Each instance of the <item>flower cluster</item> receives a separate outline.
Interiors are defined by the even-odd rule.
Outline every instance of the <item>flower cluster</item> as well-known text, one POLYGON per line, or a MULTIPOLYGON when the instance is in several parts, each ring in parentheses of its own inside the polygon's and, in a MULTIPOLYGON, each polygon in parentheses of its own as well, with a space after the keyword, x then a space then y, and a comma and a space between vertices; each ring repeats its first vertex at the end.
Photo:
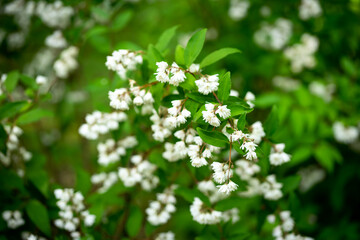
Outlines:
POLYGON ((190 158, 191 165, 194 167, 201 167, 207 165, 208 163, 205 158, 211 158, 213 151, 214 153, 218 153, 220 152, 220 148, 204 143, 200 137, 196 136, 195 138, 194 136, 194 144, 189 145, 188 151, 188 155, 190 158))
POLYGON ((270 163, 271 164, 275 166, 281 165, 285 163, 290 161, 290 155, 284 152, 285 146, 284 142, 280 144, 277 144, 272 147, 271 152, 269 157, 270 163))
MULTIPOLYGON (((6 143, 7 149, 6 153, 4 153, 0 152, 0 161, 4 166, 8 166, 13 162, 11 162, 13 154, 17 154, 18 157, 13 157, 14 161, 13 163, 18 166, 21 165, 19 161, 21 159, 25 162, 29 161, 32 157, 32 153, 26 150, 24 147, 20 145, 19 137, 23 134, 23 130, 17 126, 13 126, 5 125, 4 128, 8 136, 6 143)), ((24 171, 20 168, 18 168, 17 171, 18 175, 22 177, 24 175, 24 171)))
POLYGON ((214 92, 218 90, 219 83, 219 79, 218 74, 214 74, 216 75, 204 75, 199 79, 195 81, 196 86, 198 87, 198 91, 203 94, 206 95, 207 95, 212 92, 214 92))
POLYGON ((171 102, 172 106, 172 107, 168 109, 168 112, 169 116, 167 119, 167 120, 171 126, 171 127, 175 128, 181 125, 182 124, 186 123, 186 118, 188 118, 191 116, 191 112, 189 111, 184 107, 185 101, 179 100, 175 100, 171 102))
POLYGON ((20 211, 17 210, 13 211, 7 210, 2 213, 2 216, 5 221, 6 221, 8 228, 14 229, 19 227, 25 224, 25 222, 20 211))
POLYGON ((244 99, 251 108, 254 108, 255 104, 253 103, 255 100, 255 95, 251 92, 247 92, 244 98, 244 99))
POLYGON ((165 139, 171 135, 173 128, 169 121, 167 117, 168 113, 168 110, 164 107, 160 107, 158 111, 153 110, 153 114, 150 118, 150 119, 153 123, 151 126, 153 133, 152 135, 155 140, 160 142, 164 142, 165 139))
POLYGON ((100 136, 99 135, 107 133, 111 130, 113 130, 118 129, 119 125, 119 122, 123 122, 127 119, 127 115, 126 114, 122 112, 104 113, 97 111, 96 111, 91 114, 88 114, 85 119, 86 123, 81 125, 79 129, 79 134, 88 139, 96 139, 100 136))
POLYGON ((299 81, 288 77, 280 76, 275 76, 272 81, 273 85, 287 92, 289 92, 294 91, 298 89, 300 85, 300 83, 299 81))
POLYGON ((89 227, 93 225, 95 221, 95 215, 91 215, 88 210, 86 210, 83 202, 84 198, 80 192, 76 192, 72 189, 56 189, 54 192, 56 199, 58 200, 56 204, 60 209, 59 214, 60 218, 55 220, 55 226, 61 229, 64 229, 69 232, 74 239, 79 239, 80 237, 79 227, 81 222, 83 222, 85 226, 89 227))
POLYGON ((195 221, 201 224, 216 224, 220 222, 222 218, 222 212, 214 210, 210 208, 205 206, 203 202, 198 198, 196 197, 190 207, 190 211, 194 221, 195 221))
POLYGON ((203 194, 209 198, 210 203, 215 203, 221 200, 226 198, 228 195, 221 193, 212 180, 203 180, 198 183, 198 188, 203 194))
POLYGON ((184 158, 188 156, 188 153, 189 149, 187 145, 193 143, 194 143, 194 137, 196 136, 196 132, 194 129, 190 128, 185 131, 186 130, 180 130, 174 133, 174 136, 179 139, 181 140, 175 143, 175 144, 168 142, 165 143, 165 150, 162 155, 162 156, 170 162, 174 162, 184 158))
POLYGON ((102 185, 98 190, 99 193, 104 193, 110 189, 117 181, 118 183, 118 173, 114 171, 115 172, 108 172, 110 173, 102 172, 101 173, 92 175, 91 179, 91 183, 94 184, 102 184, 102 185))
POLYGON ((330 102, 336 89, 336 85, 331 83, 326 85, 322 83, 317 81, 314 81, 309 84, 309 90, 312 94, 321 98, 326 102, 330 102))
POLYGON ((235 169, 235 173, 243 180, 250 180, 255 174, 260 172, 260 167, 256 164, 252 162, 245 160, 239 160, 235 162, 236 167, 235 169))
POLYGON ((265 199, 272 200, 276 200, 280 199, 283 195, 280 189, 282 188, 282 183, 278 183, 276 180, 276 179, 275 175, 270 175, 266 177, 266 181, 261 184, 260 186, 261 192, 264 196, 265 199))
POLYGON ((75 70, 78 66, 78 63, 76 59, 78 54, 78 48, 74 46, 70 46, 70 47, 62 51, 59 59, 55 61, 54 66, 55 73, 57 77, 62 78, 68 78, 71 72, 75 70))
POLYGON ((143 60, 142 55, 137 52, 135 52, 123 49, 119 49, 121 50, 114 51, 111 56, 107 56, 106 62, 105 64, 108 69, 117 72, 121 78, 126 79, 126 74, 128 70, 132 71, 136 69, 136 65, 138 64, 142 64, 143 60))
POLYGON ((248 9, 250 6, 250 2, 246 0, 231 0, 229 9, 228 13, 230 18, 235 21, 241 20, 242 19, 246 17, 248 9))
POLYGON ((157 200, 155 201, 151 201, 148 208, 146 210, 147 217, 147 221, 156 226, 161 225, 166 223, 170 220, 172 212, 173 214, 176 210, 175 203, 176 203, 176 199, 174 195, 174 191, 176 187, 177 186, 173 185, 172 186, 166 189, 165 189, 163 193, 157 193, 157 197, 156 195, 157 200))
POLYGON ((305 68, 311 68, 315 67, 316 63, 316 59, 315 59, 314 55, 318 48, 319 44, 319 43, 318 39, 314 36, 305 33, 301 37, 301 43, 297 44, 294 45, 285 49, 284 54, 285 57, 290 60, 291 64, 291 69, 294 73, 298 73, 300 72, 305 68))
POLYGON ((218 114, 221 118, 226 119, 230 117, 231 113, 230 109, 228 109, 226 105, 215 105, 211 103, 206 103, 205 106, 206 111, 202 111, 202 114, 204 121, 215 127, 219 127, 221 122, 219 118, 215 115, 218 114))
POLYGON ((175 240, 175 234, 173 232, 169 231, 170 232, 159 233, 155 239, 156 240, 175 240))
MULTIPOLYGON (((312 238, 308 237, 304 237, 300 235, 294 233, 294 229, 295 223, 291 215, 290 211, 281 211, 279 214, 279 220, 280 224, 275 227, 272 232, 273 238, 274 236, 276 240, 312 240, 312 238)), ((271 224, 275 224, 276 220, 276 216, 272 214, 267 216, 267 221, 271 224)))
POLYGON ((52 3, 47 3, 44 1, 40 1, 38 4, 36 12, 43 22, 48 26, 54 28, 65 28, 69 25, 71 18, 71 17, 74 13, 74 10, 69 6, 64 6, 62 2, 58 0, 52 3))
POLYGON ((22 239, 25 240, 46 240, 46 238, 42 237, 32 234, 29 232, 22 232, 21 235, 22 239))
POLYGON ((116 143, 113 139, 109 139, 104 143, 99 143, 97 147, 99 153, 98 156, 98 163, 101 165, 106 166, 112 163, 117 162, 120 160, 121 156, 124 156, 126 153, 126 149, 128 148, 132 148, 138 144, 136 138, 132 136, 129 136, 117 142, 116 143))
POLYGON ((133 165, 133 167, 129 168, 120 167, 118 170, 118 174, 120 179, 126 187, 130 187, 134 186, 138 183, 140 183, 142 188, 147 191, 149 191, 156 187, 159 182, 159 178, 153 175, 157 168, 155 164, 153 164, 146 160, 140 155, 135 155, 131 157, 130 161, 133 165))
POLYGON ((348 126, 346 127, 343 123, 339 122, 335 122, 333 125, 333 131, 336 142, 337 141, 341 143, 348 144, 354 143, 358 138, 359 136, 359 129, 354 126, 348 126))
POLYGON ((300 19, 304 20, 308 20, 308 19, 317 17, 321 15, 322 14, 322 10, 318 0, 302 0, 301 3, 301 5, 299 7, 299 15, 300 19))
POLYGON ((291 21, 288 20, 283 18, 278 18, 273 25, 266 23, 264 23, 262 27, 257 31, 255 32, 254 37, 255 42, 261 47, 265 49, 274 50, 279 50, 283 48, 287 44, 290 39, 292 35, 292 25, 291 21))
MULTIPOLYGON (((178 66, 175 62, 169 67, 167 63, 163 61, 161 62, 157 62, 156 64, 158 67, 155 74, 157 82, 158 81, 164 83, 168 83, 172 85, 177 86, 181 83, 185 81, 186 78, 185 71, 178 66)), ((194 67, 192 67, 196 69, 191 69, 194 70, 198 70, 194 67)))
POLYGON ((62 33, 60 30, 55 30, 53 34, 49 35, 45 40, 45 45, 51 48, 58 49, 64 48, 67 46, 67 42, 62 33))
POLYGON ((237 189, 238 185, 234 183, 234 182, 229 179, 233 176, 233 172, 229 165, 224 163, 214 162, 211 165, 211 166, 214 172, 213 177, 214 181, 223 185, 218 185, 219 191, 220 193, 224 193, 228 195, 230 194, 230 192, 234 191, 237 189))
POLYGON ((325 170, 314 165, 310 165, 309 167, 303 168, 298 171, 298 173, 301 177, 301 181, 299 186, 299 190, 302 192, 305 192, 312 188, 315 185, 320 182, 325 178, 326 174, 325 170))
POLYGON ((257 121, 250 126, 251 132, 249 135, 250 139, 253 139, 254 141, 254 143, 259 144, 261 141, 264 136, 265 138, 265 133, 261 122, 259 121, 257 121))

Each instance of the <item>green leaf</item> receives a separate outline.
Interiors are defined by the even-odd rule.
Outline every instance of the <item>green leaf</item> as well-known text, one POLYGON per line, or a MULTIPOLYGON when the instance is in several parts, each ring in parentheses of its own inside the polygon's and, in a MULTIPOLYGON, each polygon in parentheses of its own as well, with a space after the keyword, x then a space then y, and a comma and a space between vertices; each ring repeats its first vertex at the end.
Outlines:
POLYGON ((305 118, 304 111, 298 110, 299 109, 294 109, 291 113, 290 118, 292 127, 292 131, 293 131, 295 136, 298 137, 302 135, 304 131, 305 125, 304 126, 305 122, 304 116, 305 118))
POLYGON ((254 102, 255 106, 260 108, 264 108, 272 106, 277 103, 281 100, 281 98, 278 93, 266 93, 259 96, 257 96, 254 102))
POLYGON ((127 10, 117 15, 115 19, 112 22, 111 29, 114 31, 118 31, 125 27, 126 25, 129 21, 133 15, 133 11, 129 10, 127 10))
POLYGON ((237 127, 239 130, 243 130, 245 128, 246 122, 246 113, 242 114, 241 114, 238 119, 237 126, 237 127))
POLYGON ((225 147, 229 141, 227 137, 223 134, 219 132, 215 131, 207 131, 202 129, 198 127, 197 129, 196 129, 199 135, 204 142, 214 146, 221 147, 225 147))
POLYGON ((92 184, 90 178, 91 180, 90 174, 86 171, 80 168, 75 172, 77 172, 76 177, 76 185, 75 189, 78 191, 83 192, 81 193, 86 194, 90 191, 92 184))
POLYGON ((184 49, 181 45, 177 45, 175 52, 175 60, 178 65, 185 65, 184 53, 184 49))
POLYGON ((4 84, 7 91, 7 92, 11 93, 15 88, 17 84, 19 77, 19 72, 17 71, 13 71, 8 74, 4 84))
POLYGON ((328 172, 332 172, 334 167, 335 162, 340 162, 342 161, 342 157, 338 150, 328 143, 326 142, 322 142, 317 146, 316 146, 314 154, 316 159, 328 172))
POLYGON ((111 46, 110 39, 104 34, 97 34, 99 35, 94 35, 89 38, 89 41, 94 48, 101 53, 105 53, 108 54, 111 50, 111 46))
POLYGON ((279 181, 283 183, 283 185, 282 189, 281 189, 284 194, 286 194, 290 192, 296 190, 299 185, 301 180, 301 176, 299 175, 295 175, 286 178, 281 181, 279 181))
POLYGON ((243 104, 239 103, 234 103, 236 104, 231 104, 226 107, 231 110, 231 117, 233 117, 253 111, 254 110, 248 107, 243 104))
POLYGON ((49 193, 48 191, 49 185, 49 178, 47 172, 42 170, 37 169, 37 170, 32 172, 30 171, 27 172, 28 177, 29 179, 40 192, 46 197, 48 197, 49 193))
POLYGON ((188 73, 186 73, 186 78, 184 82, 180 83, 180 85, 179 86, 187 90, 192 91, 196 90, 197 88, 195 82, 196 79, 195 78, 192 74, 188 73))
POLYGON ((49 218, 47 210, 43 204, 36 200, 31 200, 26 206, 26 210, 27 214, 33 223, 45 234, 50 237, 51 235, 51 231, 49 218))
POLYGON ((130 209, 130 212, 128 220, 126 222, 126 230, 130 237, 135 237, 138 233, 141 228, 141 226, 143 215, 141 211, 138 207, 134 206, 133 205, 130 209))
POLYGON ((219 81, 218 95, 217 95, 218 97, 221 101, 222 102, 226 101, 229 97, 231 88, 231 83, 230 72, 228 72, 222 76, 219 81))
POLYGON ((39 120, 42 118, 47 117, 53 117, 53 112, 43 109, 34 109, 28 112, 27 112, 19 117, 17 123, 20 124, 27 124, 38 121, 39 120))
POLYGON ((185 49, 184 54, 185 62, 186 66, 190 66, 196 59, 197 57, 200 53, 203 47, 205 41, 206 33, 207 29, 202 29, 194 34, 190 39, 185 49))
POLYGON ((170 42, 175 35, 176 31, 178 27, 179 26, 174 26, 164 31, 162 35, 160 37, 158 41, 155 46, 160 52, 164 52, 168 46, 170 42))
POLYGON ((11 117, 15 115, 24 109, 28 104, 28 102, 26 101, 20 101, 18 102, 11 102, 4 105, 0 107, 0 120, 11 117))
POLYGON ((193 92, 195 93, 186 93, 186 97, 187 96, 191 99, 197 102, 201 103, 205 104, 203 103, 210 102, 216 102, 216 100, 214 96, 212 95, 204 95, 197 92, 193 92))
POLYGON ((274 106, 271 111, 268 117, 264 123, 264 129, 266 133, 266 135, 270 137, 271 136, 275 133, 278 127, 278 111, 276 106, 274 106))
POLYGON ((35 79, 25 75, 21 74, 20 77, 20 81, 24 84, 32 89, 36 89, 38 88, 38 84, 36 83, 35 79))
POLYGON ((151 44, 148 47, 148 55, 149 67, 152 69, 157 69, 156 62, 160 62, 164 60, 164 59, 160 52, 151 44))
POLYGON ((241 51, 237 49, 233 48, 223 48, 213 52, 204 58, 201 62, 200 66, 203 68, 214 63, 231 54, 237 53, 241 53, 241 51))

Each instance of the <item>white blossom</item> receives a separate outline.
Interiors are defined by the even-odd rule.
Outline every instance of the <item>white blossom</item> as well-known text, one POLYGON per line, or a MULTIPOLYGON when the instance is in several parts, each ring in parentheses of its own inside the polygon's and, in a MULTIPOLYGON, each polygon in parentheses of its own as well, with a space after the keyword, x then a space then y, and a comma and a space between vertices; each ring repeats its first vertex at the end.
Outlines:
POLYGON ((171 216, 171 214, 175 212, 176 211, 175 202, 176 204, 176 199, 173 192, 176 186, 172 185, 174 186, 168 187, 170 188, 165 189, 163 193, 158 193, 157 196, 157 200, 155 201, 150 202, 149 206, 145 211, 147 215, 147 221, 156 226, 161 225, 166 223, 170 220, 171 216))
POLYGON ((124 79, 126 79, 126 75, 127 71, 131 71, 135 70, 138 64, 142 64, 143 60, 142 56, 136 52, 131 51, 124 49, 119 49, 121 50, 114 51, 111 56, 107 56, 107 59, 105 64, 108 69, 117 72, 120 77, 124 79))
POLYGON ((2 216, 6 223, 8 227, 8 228, 15 229, 25 224, 25 222, 22 216, 22 214, 21 212, 17 210, 13 211, 9 210, 5 210, 2 214, 2 216))
POLYGON ((127 115, 125 113, 121 112, 106 113, 102 113, 98 111, 96 111, 91 114, 86 115, 85 119, 86 123, 82 124, 79 129, 79 133, 84 137, 91 140, 96 139, 102 134, 105 134, 112 130, 118 129, 119 125, 119 122, 123 122, 127 119, 127 115))
POLYGON ((250 6, 250 2, 246 0, 231 0, 230 3, 229 11, 228 12, 229 16, 232 20, 237 21, 242 19, 245 17, 246 17, 248 9, 250 6))
POLYGON ((195 81, 196 86, 197 84, 198 90, 199 92, 205 95, 207 95, 212 92, 214 92, 218 90, 219 83, 219 79, 218 74, 214 74, 216 75, 209 75, 201 77, 200 79, 195 81))
POLYGON ((299 7, 299 16, 302 20, 306 20, 320 16, 322 14, 322 10, 318 0, 301 0, 301 4, 299 7))
POLYGON ((190 207, 190 212, 193 218, 193 220, 201 224, 207 224, 211 225, 212 224, 216 224, 220 222, 222 218, 222 212, 211 209, 204 209, 203 203, 199 198, 195 197, 194 201, 190 207))
POLYGON ((333 131, 336 142, 337 141, 341 143, 348 144, 353 143, 358 139, 359 135, 359 131, 356 127, 352 126, 350 126, 346 127, 343 123, 339 122, 335 122, 333 125, 333 131))
POLYGON ((285 163, 290 161, 290 155, 284 152, 283 151, 285 147, 285 144, 281 143, 283 144, 277 144, 272 147, 271 152, 269 157, 270 163, 271 164, 275 166, 281 165, 285 163))
POLYGON ((68 78, 71 72, 75 70, 78 66, 78 63, 76 59, 78 55, 78 48, 74 46, 71 46, 61 52, 60 57, 59 59, 55 61, 54 66, 53 65, 55 72, 56 76, 60 78, 68 78))
POLYGON ((336 85, 331 83, 326 85, 320 82, 316 81, 309 83, 309 89, 312 94, 321 98, 326 102, 330 102, 332 100, 332 96, 334 93, 336 89, 336 85))
POLYGON ((58 200, 56 204, 60 209, 59 214, 59 218, 54 221, 55 226, 61 229, 68 231, 72 235, 79 237, 81 237, 76 230, 80 227, 80 223, 83 222, 85 226, 89 227, 93 225, 95 221, 95 215, 91 215, 85 208, 83 201, 84 197, 80 192, 76 192, 72 189, 68 188, 69 189, 56 189, 54 192, 55 198, 58 200))
POLYGON ((67 46, 67 42, 65 38, 63 36, 61 31, 60 30, 56 30, 53 34, 48 36, 45 40, 46 47, 47 46, 51 48, 58 49, 65 48, 67 46))
POLYGON ((283 18, 279 18, 273 23, 275 24, 263 23, 261 28, 257 31, 255 32, 254 37, 255 42, 261 47, 265 49, 274 50, 279 50, 286 46, 286 45, 289 41, 292 35, 292 25, 291 21, 288 20, 283 18))
POLYGON ((284 56, 291 62, 291 68, 292 72, 297 73, 301 72, 304 68, 311 68, 315 67, 316 63, 316 59, 315 59, 314 55, 317 50, 319 45, 319 41, 316 37, 306 33, 301 36, 301 43, 299 43, 287 48, 284 52, 284 56))
POLYGON ((219 188, 219 192, 224 193, 228 195, 233 191, 235 191, 237 188, 239 186, 232 181, 230 179, 229 182, 222 185, 218 185, 217 187, 219 188))

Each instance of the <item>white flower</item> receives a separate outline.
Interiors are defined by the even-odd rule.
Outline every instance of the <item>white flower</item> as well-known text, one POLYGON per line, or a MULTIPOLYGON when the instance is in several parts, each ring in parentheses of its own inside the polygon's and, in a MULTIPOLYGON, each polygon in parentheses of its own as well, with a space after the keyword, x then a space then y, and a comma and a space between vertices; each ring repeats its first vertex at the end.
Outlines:
POLYGON ((284 152, 283 151, 285 147, 285 144, 276 144, 271 150, 270 157, 269 155, 270 164, 271 164, 275 166, 282 165, 282 164, 290 161, 290 155, 284 152))
POLYGON ((229 9, 228 13, 230 18, 235 21, 237 21, 242 19, 245 17, 246 17, 248 9, 250 6, 250 2, 246 0, 231 0, 229 9))
POLYGON ((219 79, 218 74, 214 74, 216 75, 206 76, 205 76, 195 81, 196 86, 197 85, 199 92, 205 95, 207 95, 210 93, 218 90, 219 82, 218 83, 219 79))
POLYGON ((36 83, 39 85, 43 85, 47 84, 48 79, 47 78, 47 77, 39 75, 36 77, 36 83))
POLYGON ((45 41, 46 46, 53 48, 65 48, 67 45, 66 39, 63 36, 61 31, 57 30, 56 30, 53 34, 47 37, 45 41))
POLYGON ((190 65, 189 70, 191 73, 195 73, 200 72, 200 64, 194 64, 194 63, 190 65))
POLYGON ((194 221, 195 221, 201 224, 216 224, 220 222, 222 217, 222 213, 218 211, 212 210, 203 210, 203 203, 200 199, 196 197, 194 200, 193 204, 190 207, 190 211, 194 221))
POLYGON ((286 45, 289 41, 292 35, 292 22, 286 19, 282 18, 278 18, 275 22, 274 24, 263 23, 261 28, 257 31, 255 32, 254 37, 255 42, 261 47, 265 49, 274 50, 279 50, 286 46, 286 45))
POLYGON ((215 127, 219 127, 221 122, 216 116, 213 112, 206 111, 202 111, 202 113, 204 121, 215 127))
POLYGON ((320 16, 322 14, 322 10, 318 0, 302 0, 299 9, 299 16, 302 20, 306 20, 320 16))
POLYGON ((229 195, 230 193, 231 192, 236 190, 238 186, 238 185, 234 183, 234 182, 230 180, 228 183, 222 185, 216 186, 219 188, 219 192, 225 193, 225 194, 229 195))
POLYGON ((218 106, 217 111, 216 109, 215 113, 220 115, 220 117, 222 117, 224 119, 228 118, 229 116, 230 118, 231 113, 230 109, 228 109, 226 105, 221 105, 223 106, 218 106))
POLYGON ((114 51, 111 56, 107 56, 107 59, 105 64, 109 70, 111 70, 117 72, 121 78, 126 79, 127 77, 126 78, 127 71, 131 70, 135 70, 137 64, 141 64, 143 61, 142 56, 137 53, 129 51, 130 50, 121 49, 120 50, 114 51))
POLYGON ((291 61, 291 68, 292 72, 297 73, 301 72, 304 68, 311 68, 315 67, 316 63, 316 60, 314 56, 313 56, 317 50, 319 45, 319 41, 315 36, 311 36, 311 35, 306 33, 301 36, 301 43, 293 45, 292 47, 288 47, 284 52, 284 56, 291 61))

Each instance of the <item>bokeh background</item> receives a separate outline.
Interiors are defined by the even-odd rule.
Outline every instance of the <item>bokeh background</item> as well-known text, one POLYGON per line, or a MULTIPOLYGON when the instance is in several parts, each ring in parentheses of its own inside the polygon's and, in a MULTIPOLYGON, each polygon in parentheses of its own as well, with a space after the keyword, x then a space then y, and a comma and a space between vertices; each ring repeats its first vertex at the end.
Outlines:
MULTIPOLYGON (((79 127, 84 121, 85 115, 95 110, 110 111, 107 94, 121 83, 121 79, 105 67, 106 56, 118 49, 147 50, 148 44, 155 44, 165 30, 178 25, 177 34, 171 43, 166 55, 173 59, 177 44, 185 46, 191 34, 202 28, 208 29, 204 48, 199 57, 203 58, 215 50, 226 47, 239 48, 243 53, 231 55, 206 69, 209 73, 224 68, 231 72, 233 88, 243 97, 249 90, 256 95, 256 110, 249 116, 249 121, 265 120, 272 107, 277 105, 279 130, 274 139, 287 144, 287 150, 292 156, 291 162, 277 169, 279 173, 302 175, 299 189, 293 191, 285 201, 291 207, 300 232, 318 239, 360 239, 360 227, 360 146, 359 137, 348 144, 335 138, 333 124, 340 121, 346 126, 354 126, 359 132, 360 114, 360 60, 360 0, 333 0, 319 1, 321 12, 310 18, 302 17, 298 11, 303 1, 297 0, 250 1, 236 0, 190 0, 174 1, 168 0, 110 1, 62 1, 63 6, 71 7, 71 13, 62 12, 54 24, 35 10, 40 1, 32 1, 34 10, 28 1, 15 1, 1 0, 0 5, 0 73, 16 72, 33 77, 43 75, 48 78, 51 97, 45 98, 37 106, 51 113, 38 121, 21 125, 24 132, 22 142, 38 161, 28 162, 27 171, 44 177, 45 188, 57 186, 74 187, 85 192, 91 192, 90 176, 98 170, 96 143, 85 140, 78 134, 79 127), (63 49, 49 46, 46 39, 56 31, 61 31, 67 46, 76 46, 78 50, 77 66, 67 77, 58 77, 53 66, 63 49), (294 59, 305 58, 304 53, 308 50, 313 62, 299 71, 291 67, 292 60, 286 57, 286 50, 302 43, 303 34, 309 34, 317 39, 318 45, 313 52, 305 47, 293 55, 294 59)), ((245 210, 251 203, 245 202, 241 211, 242 224, 252 224, 261 218, 250 216, 255 210, 245 210)), ((20 204, 22 199, 15 200, 4 190, 0 197, 0 202, 6 204, 20 204)), ((181 226, 175 221, 173 228, 187 229, 187 237, 191 236, 192 224, 184 222, 181 226)), ((23 87, 20 83, 13 93, 13 99, 24 99, 23 87)), ((0 177, 1 185, 11 180, 0 166, 0 177)), ((0 105, 7 100, 2 95, 0 105)), ((118 204, 125 204, 120 198, 118 204)))

